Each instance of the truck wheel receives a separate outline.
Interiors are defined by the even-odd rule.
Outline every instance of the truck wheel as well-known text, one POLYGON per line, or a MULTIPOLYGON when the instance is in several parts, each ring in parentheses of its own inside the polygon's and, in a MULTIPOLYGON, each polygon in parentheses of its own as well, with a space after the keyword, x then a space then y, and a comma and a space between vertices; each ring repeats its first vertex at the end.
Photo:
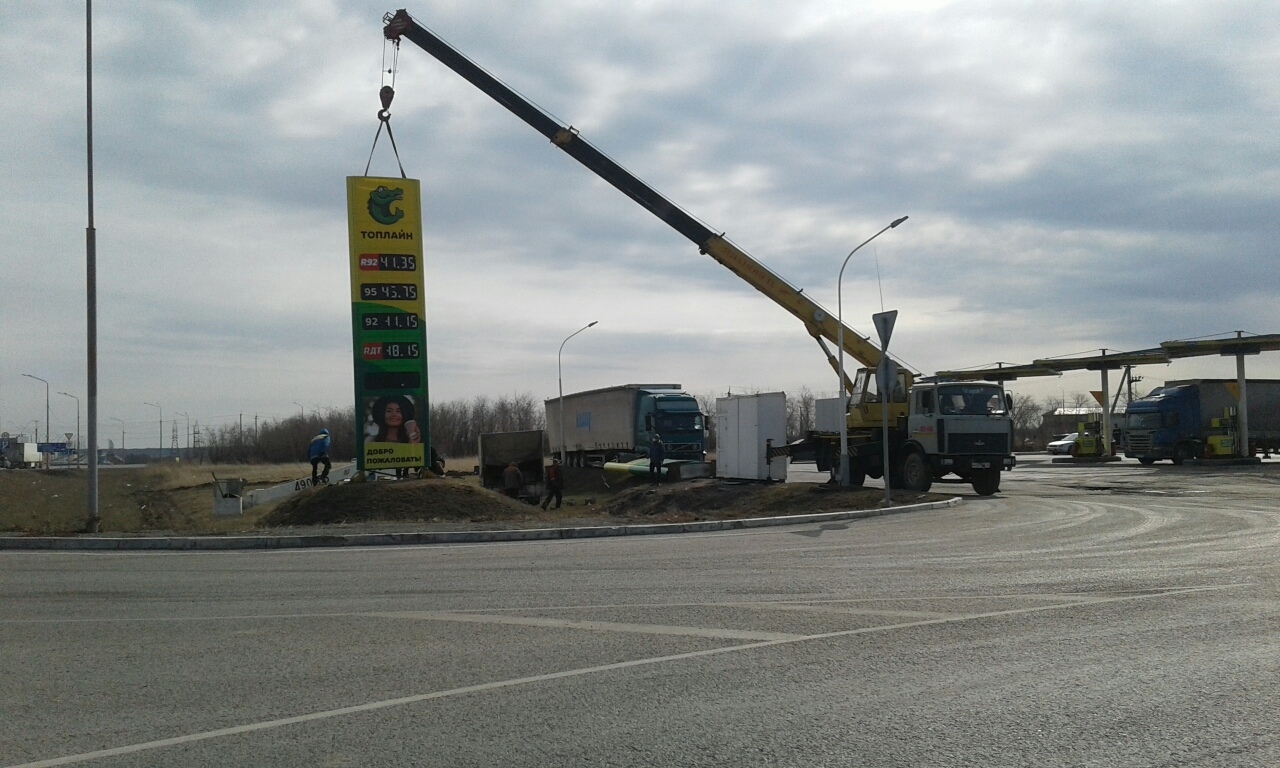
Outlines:
POLYGON ((901 471, 903 486, 906 490, 922 493, 928 492, 932 483, 932 474, 931 470, 920 453, 912 451, 905 458, 901 471))
POLYGON ((1001 478, 1001 472, 999 468, 974 472, 971 477, 971 483, 974 490, 979 496, 990 496, 998 492, 1001 478))
POLYGON ((1185 461, 1194 457, 1194 454, 1189 444, 1185 443, 1180 443, 1175 448, 1174 454, 1171 461, 1175 465, 1182 465, 1185 461))
POLYGON ((866 474, 865 469, 860 461, 853 461, 849 467, 849 483, 850 487, 861 487, 865 484, 866 474))

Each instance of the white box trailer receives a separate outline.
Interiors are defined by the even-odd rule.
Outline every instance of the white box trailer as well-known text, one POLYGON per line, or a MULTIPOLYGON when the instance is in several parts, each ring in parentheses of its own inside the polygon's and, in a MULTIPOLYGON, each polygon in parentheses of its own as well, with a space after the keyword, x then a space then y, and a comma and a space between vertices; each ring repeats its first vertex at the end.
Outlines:
POLYGON ((37 468, 42 466, 42 456, 38 450, 37 443, 31 442, 9 442, 3 453, 8 467, 17 469, 24 468, 37 468))
POLYGON ((716 399, 717 451, 716 476, 720 478, 774 481, 786 481, 789 457, 782 456, 767 460, 766 447, 770 440, 775 447, 786 445, 786 395, 781 392, 752 395, 732 396, 716 399))
POLYGON ((817 432, 838 433, 847 416, 845 404, 849 398, 845 397, 823 398, 815 400, 815 408, 813 429, 817 432))

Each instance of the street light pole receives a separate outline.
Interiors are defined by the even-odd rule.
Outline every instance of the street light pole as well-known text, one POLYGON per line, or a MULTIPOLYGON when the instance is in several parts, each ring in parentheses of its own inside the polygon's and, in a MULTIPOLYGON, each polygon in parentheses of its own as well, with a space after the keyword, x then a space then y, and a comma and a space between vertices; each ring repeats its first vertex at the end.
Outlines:
MULTIPOLYGON (((839 272, 837 288, 838 298, 838 319, 837 344, 839 351, 839 389, 842 405, 842 416, 840 424, 840 436, 839 485, 843 487, 848 486, 849 457, 848 450, 847 420, 849 407, 844 362, 842 303, 842 279, 845 268, 851 257, 861 248, 889 229, 895 228, 910 217, 904 216, 895 220, 875 234, 855 247, 846 257, 839 272)), ((882 408, 888 408, 888 403, 882 392, 882 408)), ((888 467, 884 466, 884 476, 888 482, 888 467)), ((887 440, 887 433, 882 438, 887 440)))
POLYGON ((305 409, 303 405, 297 401, 293 401, 293 404, 298 406, 300 409, 300 415, 304 422, 306 418, 305 409))
POLYGON ((86 532, 97 533, 100 524, 99 503, 98 443, 98 361, 96 233, 94 212, 92 46, 92 1, 86 0, 86 140, 87 212, 86 231, 86 384, 87 406, 87 438, 89 453, 87 481, 87 511, 86 532))
POLYGON ((80 401, 76 396, 66 392, 59 392, 58 394, 70 397, 76 401, 77 405, 76 440, 76 467, 79 468, 80 464, 80 401))
POLYGON ((559 421, 561 441, 560 452, 560 460, 562 465, 567 464, 566 453, 566 437, 563 404, 563 390, 562 367, 561 362, 563 349, 568 340, 582 332, 596 325, 599 321, 593 321, 564 339, 560 346, 557 357, 559 396, 559 421))
MULTIPOLYGON (((51 427, 49 419, 49 382, 43 378, 29 374, 23 373, 22 376, 34 379, 44 383, 46 390, 46 442, 52 442, 49 436, 51 433, 51 427)), ((37 431, 37 443, 38 441, 38 429, 37 431)))
POLYGON ((160 460, 163 461, 163 447, 164 443, 163 422, 163 411, 161 405, 155 403, 145 402, 143 404, 148 406, 155 407, 159 410, 159 434, 160 438, 159 451, 160 460))

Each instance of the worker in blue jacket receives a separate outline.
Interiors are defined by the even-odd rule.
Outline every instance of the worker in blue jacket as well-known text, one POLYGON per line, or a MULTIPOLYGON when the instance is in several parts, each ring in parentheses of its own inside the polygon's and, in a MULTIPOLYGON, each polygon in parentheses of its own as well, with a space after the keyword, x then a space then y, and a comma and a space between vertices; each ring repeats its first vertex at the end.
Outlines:
POLYGON ((308 455, 312 468, 312 484, 328 483, 331 462, 328 454, 331 441, 330 433, 327 428, 322 428, 318 434, 309 442, 308 455), (323 472, 318 474, 318 466, 323 463, 323 472))

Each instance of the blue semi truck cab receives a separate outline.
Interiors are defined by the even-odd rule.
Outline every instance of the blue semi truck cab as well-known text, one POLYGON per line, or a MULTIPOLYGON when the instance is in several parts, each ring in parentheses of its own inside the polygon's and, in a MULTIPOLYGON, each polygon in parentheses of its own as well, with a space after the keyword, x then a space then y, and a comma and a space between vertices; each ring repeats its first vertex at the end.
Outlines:
POLYGON ((1125 456, 1137 459, 1144 464, 1150 464, 1162 459, 1169 459, 1178 465, 1201 454, 1202 446, 1199 426, 1201 421, 1201 405, 1198 388, 1192 385, 1159 387, 1145 397, 1130 402, 1127 409, 1125 435, 1125 456))

